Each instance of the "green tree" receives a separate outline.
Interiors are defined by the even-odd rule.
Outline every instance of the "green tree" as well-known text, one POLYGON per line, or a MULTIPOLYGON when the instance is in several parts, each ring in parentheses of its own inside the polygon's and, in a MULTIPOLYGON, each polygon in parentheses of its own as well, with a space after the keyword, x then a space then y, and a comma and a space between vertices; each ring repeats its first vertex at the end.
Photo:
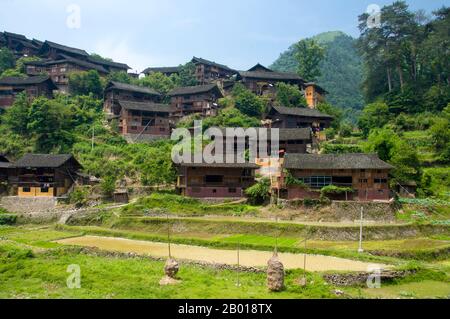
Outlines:
POLYGON ((442 118, 437 120, 435 124, 430 128, 430 132, 432 139, 433 145, 435 149, 437 152, 441 152, 446 149, 449 145, 450 141, 450 121, 446 118, 442 118))
POLYGON ((128 73, 123 71, 118 71, 120 72, 111 72, 107 77, 107 82, 113 81, 116 82, 128 84, 132 84, 134 80, 128 73))
POLYGON ((0 48, 0 74, 2 74, 5 70, 14 68, 15 66, 15 59, 14 55, 9 49, 5 48, 0 48))
POLYGON ((343 111, 340 109, 328 103, 323 102, 318 104, 317 108, 320 112, 333 116, 334 119, 331 125, 333 129, 337 130, 341 127, 340 126, 343 116, 343 111))
POLYGON ((100 98, 103 96, 103 85, 100 77, 97 71, 92 70, 85 72, 74 72, 69 75, 69 89, 71 94, 78 95, 87 95, 91 94, 95 97, 100 98))
POLYGON ((245 193, 248 197, 251 203, 254 204, 258 205, 266 203, 270 198, 270 193, 271 183, 269 179, 268 178, 264 178, 256 184, 247 189, 246 189, 245 193))
POLYGON ((157 72, 149 75, 139 80, 139 85, 143 85, 142 86, 151 88, 164 95, 165 95, 170 91, 176 87, 176 85, 173 80, 173 78, 168 77, 161 73, 157 72))
POLYGON ((196 76, 196 67, 194 63, 190 62, 184 65, 180 65, 179 70, 179 75, 178 75, 172 79, 176 84, 176 86, 181 87, 194 86, 198 85, 198 82, 196 76))
POLYGON ((373 103, 366 106, 363 111, 359 119, 358 123, 360 128, 363 132, 364 136, 368 136, 371 129, 380 128, 387 124, 389 120, 390 116, 389 111, 389 107, 384 103, 376 102, 378 103, 373 103))
POLYGON ((297 86, 287 84, 280 82, 276 84, 276 99, 278 103, 282 106, 289 107, 306 107, 307 104, 304 95, 297 86))
POLYGON ((33 101, 29 110, 27 130, 29 134, 36 137, 36 151, 44 153, 58 152, 61 153, 69 152, 75 139, 70 131, 70 120, 72 115, 69 109, 63 104, 56 100, 49 100, 45 98, 38 98, 33 101))
POLYGON ((233 90, 232 94, 235 100, 235 107, 243 114, 252 117, 259 117, 265 112, 267 104, 263 98, 256 95, 241 85, 236 85, 233 90))
POLYGON ((296 45, 296 58, 298 62, 298 74, 304 79, 308 81, 316 81, 321 74, 320 68, 320 64, 325 56, 325 51, 315 40, 311 39, 305 39, 300 41, 296 45))

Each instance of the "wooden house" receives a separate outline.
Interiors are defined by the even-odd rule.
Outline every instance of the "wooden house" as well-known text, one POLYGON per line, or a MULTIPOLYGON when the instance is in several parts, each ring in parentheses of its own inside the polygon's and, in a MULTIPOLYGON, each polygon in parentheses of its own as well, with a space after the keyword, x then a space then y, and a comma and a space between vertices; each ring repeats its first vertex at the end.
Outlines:
POLYGON ((331 185, 347 188, 353 190, 342 193, 329 195, 332 199, 339 200, 373 201, 376 200, 390 200, 389 177, 389 171, 394 168, 389 164, 379 159, 377 155, 373 154, 350 154, 332 155, 328 154, 324 155, 310 154, 287 154, 284 161, 282 179, 280 183, 282 187, 281 193, 282 197, 290 200, 299 199, 314 198, 318 199, 321 196, 320 191, 323 187, 331 185), (297 180, 300 184, 296 183, 288 184, 287 174, 289 174, 297 180))
POLYGON ((45 41, 42 46, 38 54, 44 58, 55 60, 59 59, 61 54, 72 57, 78 59, 87 59, 90 55, 84 50, 74 48, 49 41, 45 41))
POLYGON ((4 31, 0 37, 0 42, 2 42, 4 46, 11 50, 15 55, 17 59, 24 56, 33 56, 38 54, 40 48, 38 43, 28 39, 23 35, 4 31))
POLYGON ((112 117, 116 117, 120 115, 121 111, 121 107, 119 101, 149 102, 157 103, 161 102, 162 97, 160 93, 150 88, 128 84, 112 81, 107 84, 104 93, 104 109, 105 113, 112 117))
POLYGON ((245 197, 244 190, 255 184, 255 170, 259 168, 256 164, 249 163, 237 164, 212 164, 202 163, 200 164, 181 164, 178 168, 178 178, 177 187, 182 195, 197 198, 240 198, 245 197))
POLYGON ((274 96, 276 92, 276 83, 284 83, 298 86, 301 90, 304 83, 304 81, 301 77, 294 73, 276 72, 265 67, 260 64, 258 64, 253 67, 247 71, 239 71, 236 80, 240 82, 252 92, 258 95, 263 95, 274 96))
POLYGON ((49 98, 53 98, 53 90, 58 89, 49 76, 33 76, 26 78, 12 77, 0 79, 0 108, 5 109, 13 105, 17 95, 22 92, 26 92, 27 96, 31 99, 35 98, 39 96, 43 96, 49 98))
POLYGON ((118 109, 114 111, 119 111, 118 117, 117 115, 119 132, 131 141, 149 141, 164 138, 169 138, 171 134, 171 129, 174 126, 171 119, 172 115, 175 111, 170 105, 151 102, 140 102, 126 101, 118 100, 118 109))
POLYGON ((199 84, 207 84, 211 83, 225 80, 229 80, 232 76, 236 74, 237 72, 225 65, 221 64, 201 58, 193 57, 192 62, 196 67, 196 78, 199 84))
POLYGON ((13 183, 17 191, 17 196, 22 197, 60 197, 68 193, 76 180, 77 172, 83 168, 76 159, 71 155, 26 154, 14 164, 16 171, 15 181, 13 183))
POLYGON ((316 136, 325 129, 330 127, 333 117, 322 113, 315 109, 305 108, 297 107, 299 108, 292 108, 277 106, 272 106, 266 117, 268 125, 273 128, 311 128, 316 136))
POLYGON ((180 118, 181 117, 193 114, 200 114, 205 117, 217 115, 218 105, 218 99, 225 97, 217 84, 209 84, 207 85, 203 85, 177 88, 169 92, 168 95, 171 99, 171 104, 176 110, 175 116, 180 118))
POLYGON ((155 73, 161 73, 167 76, 170 76, 174 74, 179 74, 180 70, 180 67, 150 67, 146 69, 143 72, 141 72, 147 76, 148 76, 155 73))
POLYGON ((26 71, 28 75, 48 74, 61 92, 65 93, 69 93, 69 77, 70 73, 75 72, 94 70, 98 72, 100 76, 105 76, 110 72, 101 65, 92 63, 63 54, 60 54, 58 59, 54 60, 47 60, 35 61, 26 63, 26 71))
POLYGON ((6 193, 6 192, 8 188, 9 177, 12 173, 14 168, 13 169, 13 164, 3 155, 0 154, 0 195, 6 193))
POLYGON ((311 82, 304 84, 304 88, 305 96, 307 102, 307 106, 312 109, 313 109, 317 108, 318 104, 324 102, 325 102, 325 98, 328 93, 327 91, 315 83, 311 82))

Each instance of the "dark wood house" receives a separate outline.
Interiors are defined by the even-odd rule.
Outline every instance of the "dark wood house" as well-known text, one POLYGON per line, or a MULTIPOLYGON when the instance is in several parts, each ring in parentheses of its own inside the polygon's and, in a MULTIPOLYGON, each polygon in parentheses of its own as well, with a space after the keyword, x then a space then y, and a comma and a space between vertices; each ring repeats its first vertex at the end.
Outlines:
POLYGON ((16 171, 16 178, 13 183, 17 191, 17 196, 22 197, 60 197, 68 193, 75 182, 77 178, 77 172, 83 168, 76 159, 71 155, 26 154, 14 164, 16 171))
POLYGON ((0 195, 5 194, 8 188, 8 186, 9 176, 12 174, 13 170, 13 165, 4 155, 0 155, 0 195))
POLYGON ((43 96, 48 98, 52 98, 53 94, 53 90, 57 89, 56 85, 52 81, 49 76, 34 76, 26 78, 12 77, 0 79, 0 108, 6 109, 11 106, 14 102, 18 93, 26 92, 27 96, 31 99, 35 98, 39 96, 43 96))
POLYGON ((255 184, 255 170, 259 168, 256 164, 249 163, 239 164, 209 164, 203 163, 201 164, 181 164, 178 168, 178 178, 177 187, 182 195, 197 198, 240 198, 245 197, 244 190, 255 184))
POLYGON ((161 102, 162 96, 156 91, 150 88, 128 84, 112 81, 107 84, 104 93, 104 109, 105 113, 112 117, 116 117, 120 115, 121 111, 121 107, 119 101, 149 102, 157 103, 161 102))
POLYGON ((176 110, 175 116, 180 118, 181 117, 193 114, 200 114, 205 117, 217 115, 218 105, 218 99, 225 97, 217 84, 210 84, 208 85, 203 85, 177 88, 169 92, 168 95, 171 99, 171 104, 176 110))
POLYGON ((377 155, 371 154, 348 154, 336 155, 298 154, 287 154, 284 162, 281 185, 283 189, 281 191, 282 197, 291 200, 298 199, 319 198, 321 189, 326 186, 333 185, 354 190, 339 194, 330 194, 331 198, 337 200, 350 200, 363 201, 386 200, 390 200, 389 177, 389 171, 394 168, 389 164, 379 159, 377 155), (298 181, 304 185, 288 185, 285 170, 298 181))
POLYGON ((49 59, 55 60, 59 59, 61 54, 69 56, 74 58, 81 59, 87 59, 90 55, 84 50, 74 48, 49 41, 45 41, 42 46, 39 52, 39 56, 49 59))
POLYGON ((305 100, 306 99, 308 107, 313 109, 317 108, 317 107, 320 103, 325 102, 326 94, 328 94, 328 92, 324 89, 315 83, 314 82, 304 83, 305 100))
POLYGON ((300 107, 296 108, 292 108, 276 106, 272 106, 266 117, 267 125, 273 128, 311 128, 315 134, 319 133, 325 129, 330 127, 333 117, 322 113, 315 109, 303 108, 300 107))
POLYGON ((163 138, 169 138, 171 134, 171 130, 174 125, 171 120, 171 117, 175 110, 170 105, 151 102, 142 102, 124 101, 120 100, 118 103, 119 109, 118 122, 119 132, 131 141, 148 141, 163 138))
POLYGON ((37 55, 40 49, 38 42, 33 42, 33 40, 28 39, 23 35, 4 31, 0 36, 0 42, 2 42, 4 46, 11 50, 15 55, 18 58, 25 56, 32 56, 37 55))
POLYGON ((252 92, 258 95, 265 95, 274 96, 276 92, 276 84, 281 82, 288 84, 295 85, 302 89, 304 81, 301 77, 294 73, 290 73, 276 72, 265 67, 260 64, 258 64, 253 67, 247 71, 239 71, 236 80, 239 81, 252 92))
POLYGON ((180 67, 150 67, 141 72, 143 73, 147 76, 148 76, 155 73, 161 73, 167 76, 170 76, 174 74, 179 74, 180 70, 180 67))
POLYGON ((199 84, 207 84, 219 81, 227 80, 237 73, 236 71, 228 67, 228 66, 211 61, 201 58, 193 57, 192 62, 196 67, 196 78, 199 84))
POLYGON ((94 70, 98 72, 100 76, 105 76, 110 72, 101 65, 96 64, 72 57, 64 54, 60 54, 58 59, 54 60, 47 60, 35 61, 26 63, 26 71, 28 75, 48 74, 61 92, 68 93, 69 89, 69 77, 70 73, 75 72, 94 70))

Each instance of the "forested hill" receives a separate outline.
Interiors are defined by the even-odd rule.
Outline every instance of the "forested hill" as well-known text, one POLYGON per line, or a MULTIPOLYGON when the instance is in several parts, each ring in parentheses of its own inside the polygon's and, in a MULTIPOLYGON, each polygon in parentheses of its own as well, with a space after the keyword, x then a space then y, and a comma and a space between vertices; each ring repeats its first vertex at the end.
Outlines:
MULTIPOLYGON (((321 75, 317 83, 322 86, 329 92, 328 101, 332 104, 344 108, 362 109, 363 105, 363 98, 361 88, 363 77, 362 61, 354 45, 356 40, 342 32, 338 31, 333 31, 320 34, 312 38, 326 49, 325 59, 321 63, 321 75)), ((298 63, 295 58, 295 45, 292 45, 286 52, 282 53, 278 59, 272 64, 271 68, 278 71, 291 72, 296 72, 298 63)))

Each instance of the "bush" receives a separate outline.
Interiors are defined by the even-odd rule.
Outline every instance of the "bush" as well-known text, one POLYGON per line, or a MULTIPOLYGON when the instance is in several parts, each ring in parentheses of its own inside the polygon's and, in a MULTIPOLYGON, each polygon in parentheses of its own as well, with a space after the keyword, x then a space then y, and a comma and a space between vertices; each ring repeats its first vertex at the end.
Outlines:
POLYGON ((358 145, 344 144, 335 144, 325 143, 322 150, 324 155, 325 154, 338 154, 359 153, 363 153, 363 152, 362 148, 358 145))
POLYGON ((111 199, 115 191, 115 186, 117 179, 115 176, 109 175, 103 178, 100 184, 101 190, 103 195, 111 199))
POLYGON ((89 190, 86 188, 77 187, 69 196, 69 202, 79 208, 80 207, 86 206, 87 202, 88 202, 89 190))
POLYGON ((16 223, 17 219, 17 215, 11 214, 0 214, 0 225, 12 225, 16 223))
POLYGON ((249 199, 252 204, 257 204, 255 205, 267 203, 266 202, 270 197, 270 191, 271 183, 269 179, 265 178, 259 182, 246 190, 245 192, 249 199))

